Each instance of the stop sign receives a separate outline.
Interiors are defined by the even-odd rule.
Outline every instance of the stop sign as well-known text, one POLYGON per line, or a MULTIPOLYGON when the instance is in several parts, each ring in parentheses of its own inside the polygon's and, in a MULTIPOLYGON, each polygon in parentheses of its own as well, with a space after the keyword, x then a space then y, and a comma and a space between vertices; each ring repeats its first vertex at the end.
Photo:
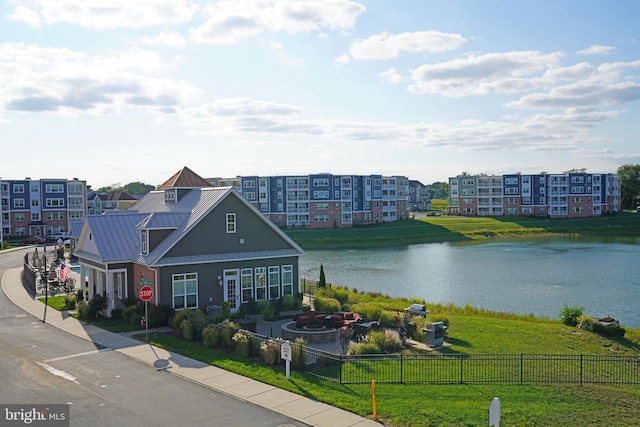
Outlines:
POLYGON ((141 288, 139 292, 139 298, 143 301, 148 301, 152 299, 153 295, 153 290, 151 286, 146 285, 141 288))

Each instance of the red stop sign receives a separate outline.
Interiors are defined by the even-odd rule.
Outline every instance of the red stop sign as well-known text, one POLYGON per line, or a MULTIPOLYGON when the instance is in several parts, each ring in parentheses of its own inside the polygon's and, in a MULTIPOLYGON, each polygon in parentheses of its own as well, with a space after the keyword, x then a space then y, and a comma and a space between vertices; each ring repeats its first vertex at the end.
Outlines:
POLYGON ((148 301, 152 299, 153 295, 153 290, 151 286, 145 285, 140 289, 139 294, 139 298, 144 301, 148 301))

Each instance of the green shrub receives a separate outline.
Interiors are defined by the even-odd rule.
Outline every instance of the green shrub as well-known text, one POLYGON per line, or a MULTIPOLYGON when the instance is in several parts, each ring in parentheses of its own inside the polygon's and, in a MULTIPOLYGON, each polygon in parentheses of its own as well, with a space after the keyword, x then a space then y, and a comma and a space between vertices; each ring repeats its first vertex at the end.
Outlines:
POLYGON ((216 348, 220 346, 222 342, 222 328, 218 327, 218 325, 209 325, 204 328, 202 335, 203 337, 203 344, 207 347, 216 348))
POLYGON ((159 306, 151 304, 147 308, 147 321, 150 328, 154 328, 166 324, 168 306, 159 306))
POLYGON ((565 325, 572 326, 576 326, 578 323, 578 319, 583 313, 584 308, 576 306, 569 306, 565 303, 562 309, 560 310, 559 315, 565 325))
POLYGON ((396 326, 397 324, 397 319, 398 313, 394 311, 387 310, 383 310, 380 312, 379 321, 380 323, 385 326, 396 326))
POLYGON ((396 338, 388 334, 384 331, 373 331, 366 337, 364 342, 350 347, 347 354, 373 354, 392 353, 400 351, 402 348, 400 341, 396 338))
POLYGON ((589 331, 593 330, 593 326, 594 324, 593 319, 589 316, 584 315, 580 315, 577 319, 577 324, 576 326, 581 329, 583 329, 589 331))
POLYGON ((68 294, 64 296, 65 304, 65 305, 68 310, 72 310, 75 309, 76 305, 76 295, 74 294, 68 294))
POLYGON ((307 357, 305 343, 304 339, 299 337, 300 338, 296 338, 295 342, 291 344, 292 350, 292 359, 291 364, 294 369, 301 370, 305 366, 307 357))
POLYGON ((361 315, 361 317, 371 320, 379 320, 382 311, 382 307, 376 304, 368 303, 360 303, 351 306, 351 311, 352 311, 361 315))
POLYGON ((76 305, 76 311, 81 319, 94 319, 95 317, 95 312, 92 307, 87 302, 83 301, 79 301, 76 305))
POLYGON ((227 348, 233 349, 235 345, 233 338, 236 333, 240 330, 239 325, 229 320, 225 320, 219 325, 222 329, 222 345, 227 348))
POLYGON ((180 325, 180 331, 185 340, 194 341, 196 338, 196 327, 195 323, 192 318, 184 318, 180 325))
POLYGON ((286 311, 295 309, 297 305, 297 301, 295 299, 292 295, 285 295, 282 299, 281 305, 281 309, 282 311, 286 311))
POLYGON ((133 324, 133 316, 136 315, 141 315, 141 308, 136 304, 137 305, 126 306, 126 307, 123 313, 123 318, 132 322, 133 324))
POLYGON ((114 319, 118 319, 122 318, 123 313, 123 309, 119 308, 115 308, 111 310, 111 317, 114 319))
POLYGON ((618 324, 604 325, 598 322, 594 322, 593 327, 593 331, 600 333, 604 335, 616 337, 624 337, 626 330, 618 324))
POLYGON ((79 289, 75 291, 76 302, 85 300, 84 299, 84 291, 83 289, 79 289))
POLYGON ((231 310, 231 305, 229 301, 224 301, 221 303, 223 315, 226 319, 227 318, 230 316, 231 310))
POLYGON ((199 309, 193 310, 184 309, 176 312, 174 316, 171 320, 171 327, 177 332, 181 333, 185 338, 189 339, 184 334, 185 331, 192 336, 191 340, 200 340, 202 337, 202 332, 208 322, 207 316, 199 309), (186 319, 190 320, 190 324, 184 327, 181 325, 186 319))
POLYGON ((257 311, 258 313, 262 313, 265 309, 270 308, 270 304, 268 300, 260 300, 257 304, 257 311))
POLYGON ((336 312, 341 311, 342 304, 338 300, 334 298, 327 298, 319 296, 316 296, 314 300, 314 306, 317 311, 325 312, 329 314, 336 312))
POLYGON ((142 319, 143 316, 140 314, 133 314, 130 319, 130 322, 135 325, 142 326, 140 323, 142 319))
POLYGON ((246 314, 254 315, 259 313, 258 309, 258 305, 254 298, 252 296, 244 306, 246 310, 246 314))

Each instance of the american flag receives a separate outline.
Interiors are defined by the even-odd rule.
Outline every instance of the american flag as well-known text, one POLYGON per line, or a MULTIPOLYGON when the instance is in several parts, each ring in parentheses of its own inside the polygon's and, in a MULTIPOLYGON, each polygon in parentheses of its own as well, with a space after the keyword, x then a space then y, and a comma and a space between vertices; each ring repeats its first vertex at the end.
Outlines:
POLYGON ((71 269, 69 265, 61 264, 60 277, 61 280, 65 280, 67 278, 68 274, 71 270, 71 269))

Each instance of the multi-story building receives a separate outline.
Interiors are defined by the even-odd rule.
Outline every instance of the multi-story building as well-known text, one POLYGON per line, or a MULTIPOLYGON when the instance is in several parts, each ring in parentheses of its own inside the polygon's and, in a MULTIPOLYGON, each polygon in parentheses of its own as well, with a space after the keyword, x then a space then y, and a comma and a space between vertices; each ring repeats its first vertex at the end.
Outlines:
POLYGON ((89 215, 100 214, 110 210, 126 210, 133 206, 138 200, 134 197, 123 191, 112 191, 108 193, 97 193, 94 191, 90 191, 87 197, 87 206, 89 215))
POLYGON ((497 176, 477 175, 460 175, 449 179, 449 213, 453 215, 474 216, 523 215, 538 216, 547 216, 552 218, 597 216, 620 211, 621 205, 619 178, 617 174, 592 174, 579 171, 556 174, 536 174, 532 175, 510 174, 497 176))
POLYGON ((414 180, 409 180, 410 193, 409 200, 409 209, 412 211, 431 210, 431 198, 427 187, 423 185, 420 181, 414 180))
POLYGON ((290 227, 303 226, 312 228, 348 227, 357 224, 369 224, 408 219, 410 190, 408 177, 400 176, 362 175, 335 175, 327 173, 290 176, 245 176, 225 179, 221 178, 211 178, 206 180, 215 186, 232 186, 276 225, 290 227))
POLYGON ((3 236, 44 236, 55 233, 71 231, 72 224, 84 222, 87 212, 87 198, 86 181, 81 181, 76 178, 71 180, 61 179, 47 179, 33 180, 29 177, 22 180, 5 180, 0 183, 1 216, 2 232, 3 236))

